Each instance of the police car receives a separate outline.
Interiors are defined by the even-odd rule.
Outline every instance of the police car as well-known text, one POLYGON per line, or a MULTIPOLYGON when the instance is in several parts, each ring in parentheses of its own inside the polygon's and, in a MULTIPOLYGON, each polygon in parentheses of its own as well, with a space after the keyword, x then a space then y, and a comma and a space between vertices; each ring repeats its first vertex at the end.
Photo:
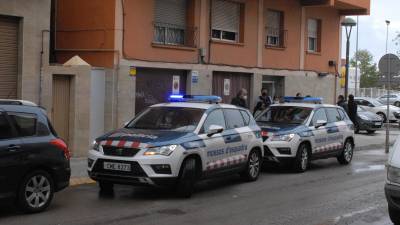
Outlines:
POLYGON ((266 161, 271 161, 279 163, 289 163, 296 171, 301 172, 306 171, 311 160, 336 157, 340 164, 349 164, 353 158, 354 140, 354 126, 344 110, 340 107, 332 105, 320 104, 323 101, 319 98, 307 98, 285 97, 285 103, 272 105, 267 109, 256 117, 257 124, 261 127, 264 144, 264 156, 266 161))
POLYGON ((220 97, 212 96, 171 96, 172 102, 159 104, 151 106, 137 116, 124 127, 103 135, 94 141, 93 148, 89 151, 88 162, 88 172, 90 177, 98 182, 101 190, 108 191, 112 190, 114 184, 166 186, 174 185, 179 195, 189 197, 192 193, 195 182, 201 179, 229 173, 240 173, 247 181, 254 181, 258 178, 263 157, 261 131, 251 114, 248 110, 231 105, 214 103, 220 101, 220 97))

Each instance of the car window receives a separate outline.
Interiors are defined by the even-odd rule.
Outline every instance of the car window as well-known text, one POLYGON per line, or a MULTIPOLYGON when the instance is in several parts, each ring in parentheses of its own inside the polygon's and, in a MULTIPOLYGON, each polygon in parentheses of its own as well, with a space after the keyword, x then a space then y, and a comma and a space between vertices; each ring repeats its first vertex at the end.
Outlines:
POLYGON ((212 125, 217 125, 222 127, 225 129, 226 129, 226 125, 224 115, 222 111, 223 110, 218 109, 213 111, 207 116, 207 117, 203 124, 202 130, 201 133, 206 133, 209 131, 209 127, 212 125))
POLYGON ((326 111, 327 116, 329 124, 330 123, 337 122, 342 120, 342 119, 339 113, 336 108, 327 108, 326 111))
POLYGON ((243 117, 242 116, 239 110, 235 109, 224 109, 224 111, 226 119, 227 125, 227 129, 231 129, 243 127, 244 125, 243 117))
POLYGON ((328 121, 326 114, 324 109, 318 109, 314 114, 311 125, 314 126, 312 125, 316 124, 317 121, 320 120, 328 121))
MULTIPOLYGON (((339 112, 341 119, 342 120, 347 120, 346 112, 345 111, 341 109, 337 109, 338 113, 339 112)), ((360 107, 358 107, 358 111, 360 108, 360 110, 364 110, 360 107)))
POLYGON ((22 137, 35 136, 37 133, 37 118, 35 114, 21 113, 11 112, 7 112, 12 122, 15 126, 17 130, 18 134, 18 136, 22 137))
POLYGON ((250 122, 250 117, 249 113, 243 110, 240 110, 240 114, 241 113, 244 120, 245 126, 248 126, 250 122))
POLYGON ((14 137, 12 128, 9 122, 3 113, 0 113, 0 140, 2 140, 12 138, 14 137))

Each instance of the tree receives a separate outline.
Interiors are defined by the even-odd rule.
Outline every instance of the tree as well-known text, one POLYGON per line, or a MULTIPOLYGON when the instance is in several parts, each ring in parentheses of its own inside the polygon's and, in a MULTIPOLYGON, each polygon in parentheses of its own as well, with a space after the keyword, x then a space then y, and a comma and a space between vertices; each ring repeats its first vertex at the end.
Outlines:
POLYGON ((358 60, 358 67, 360 70, 360 88, 376 87, 378 82, 379 76, 376 63, 374 63, 373 59, 373 55, 367 50, 359 50, 359 51, 355 53, 354 57, 351 59, 350 64, 353 67, 357 66, 356 65, 356 56, 358 60))

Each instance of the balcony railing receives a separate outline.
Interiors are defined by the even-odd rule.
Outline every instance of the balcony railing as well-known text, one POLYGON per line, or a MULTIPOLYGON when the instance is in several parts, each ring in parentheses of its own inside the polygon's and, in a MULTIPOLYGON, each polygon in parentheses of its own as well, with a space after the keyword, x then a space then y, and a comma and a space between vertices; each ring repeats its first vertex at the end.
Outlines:
POLYGON ((172 24, 156 22, 154 24, 154 34, 153 43, 157 44, 168 45, 179 46, 190 47, 194 48, 197 47, 197 28, 193 27, 184 27, 172 24))
POLYGON ((266 30, 266 34, 265 45, 269 47, 284 48, 286 48, 287 36, 287 30, 280 29, 268 27, 266 27, 265 30, 266 30))

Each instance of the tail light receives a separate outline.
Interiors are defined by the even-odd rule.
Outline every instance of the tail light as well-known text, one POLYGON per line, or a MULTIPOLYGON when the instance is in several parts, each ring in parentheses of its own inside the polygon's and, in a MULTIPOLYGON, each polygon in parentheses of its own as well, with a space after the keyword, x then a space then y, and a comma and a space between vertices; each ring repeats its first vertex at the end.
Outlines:
POLYGON ((54 139, 50 141, 50 145, 51 144, 64 152, 64 154, 65 158, 69 160, 71 156, 70 157, 70 152, 67 145, 62 139, 58 138, 56 139, 54 139))
POLYGON ((266 131, 261 131, 261 136, 264 137, 268 137, 268 132, 266 131))

